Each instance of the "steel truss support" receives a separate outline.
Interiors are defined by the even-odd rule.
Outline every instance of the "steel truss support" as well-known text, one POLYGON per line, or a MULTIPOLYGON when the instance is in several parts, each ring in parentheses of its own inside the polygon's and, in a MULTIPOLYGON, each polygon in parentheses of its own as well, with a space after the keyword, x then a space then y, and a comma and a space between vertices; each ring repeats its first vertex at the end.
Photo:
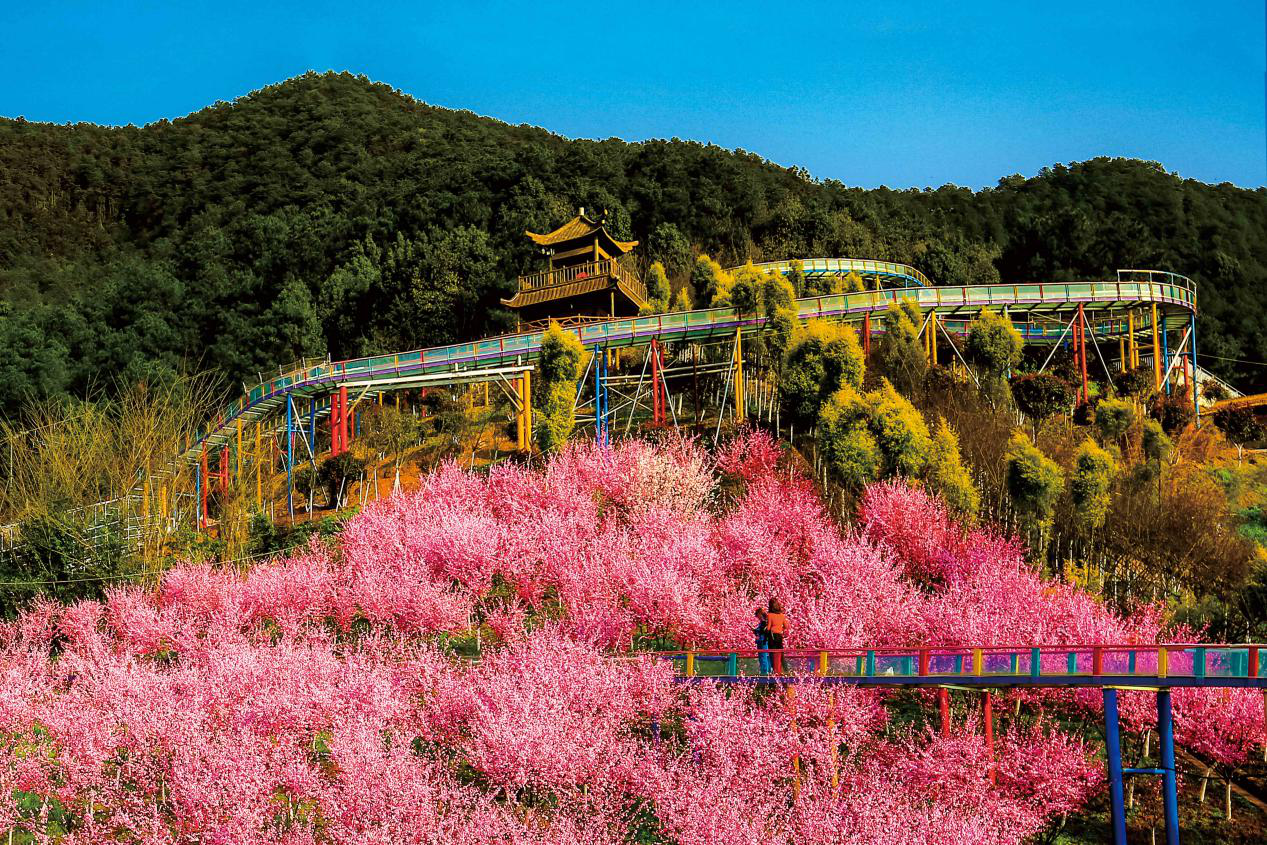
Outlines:
POLYGON ((663 427, 666 423, 665 407, 668 399, 663 376, 663 363, 661 349, 657 339, 652 338, 650 348, 651 352, 653 423, 654 427, 663 427))
POLYGON ((1056 351, 1078 321, 1078 315, 1075 313, 1073 317, 1069 320, 1061 334, 1056 341, 1044 362, 1038 372, 1043 372, 1049 364, 1056 351))
POLYGON ((1128 768, 1122 766, 1117 688, 1103 688, 1106 733, 1106 750, 1110 796, 1111 821, 1114 845, 1126 845, 1124 775, 1154 775, 1161 776, 1166 845, 1179 845, 1179 829, 1177 805, 1177 785, 1171 693, 1169 689, 1157 689, 1157 725, 1159 737, 1160 766, 1128 768))
MULTIPOLYGON (((1085 332, 1090 334, 1092 345, 1096 352, 1098 358, 1105 373, 1106 378, 1110 378, 1111 374, 1106 361, 1099 348, 1099 345, 1095 338, 1095 333, 1093 328, 1083 312, 1082 314, 1083 328, 1085 332)), ((1084 360, 1084 370, 1085 368, 1085 345, 1083 350, 1084 360)), ((1085 343, 1085 334, 1084 336, 1084 345, 1085 343)))

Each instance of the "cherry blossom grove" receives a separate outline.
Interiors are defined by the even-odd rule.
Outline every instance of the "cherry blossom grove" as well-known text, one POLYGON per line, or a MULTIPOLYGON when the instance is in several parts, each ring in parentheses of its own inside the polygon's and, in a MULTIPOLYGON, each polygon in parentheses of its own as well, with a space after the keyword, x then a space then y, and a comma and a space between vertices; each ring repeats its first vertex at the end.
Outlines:
MULTIPOLYGON (((993 756, 982 735, 980 705, 969 693, 955 699, 950 735, 940 735, 930 694, 798 685, 795 690, 675 685, 668 663, 644 652, 663 647, 750 648, 754 606, 776 595, 790 611, 792 647, 1163 641, 1167 636, 1157 607, 1123 618, 1074 588, 1045 580, 1027 566, 1021 546, 987 527, 961 527, 926 492, 898 481, 872 487, 863 496, 856 524, 841 526, 825 513, 814 486, 763 436, 749 433, 711 455, 690 441, 625 442, 608 449, 575 444, 540 469, 503 465, 481 473, 444 465, 416 490, 374 503, 349 521, 340 539, 249 570, 187 565, 169 570, 155 590, 130 585, 70 607, 38 603, 0 631, 0 725, 5 741, 0 828, 64 842, 215 843, 742 843, 1016 843, 1040 831, 1104 787, 1098 746, 1063 730, 1055 712, 1096 715, 1095 697, 1021 692, 1002 699, 993 756)), ((1179 741, 1223 763, 1251 754, 1265 728, 1259 694, 1176 692, 1179 741)), ((1132 731, 1149 727, 1148 699, 1124 695, 1123 720, 1132 731)))

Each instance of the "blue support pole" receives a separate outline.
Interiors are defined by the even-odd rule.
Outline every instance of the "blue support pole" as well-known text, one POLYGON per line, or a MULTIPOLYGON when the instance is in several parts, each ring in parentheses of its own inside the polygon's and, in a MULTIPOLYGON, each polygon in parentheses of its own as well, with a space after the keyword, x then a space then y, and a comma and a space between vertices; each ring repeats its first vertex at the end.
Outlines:
POLYGON ((596 413, 598 441, 599 445, 605 447, 610 445, 610 418, 608 380, 607 350, 600 348, 597 352, 599 364, 596 368, 596 413))
POLYGON ((1103 692, 1106 732, 1106 751, 1110 794, 1111 818, 1114 845, 1126 845, 1125 809, 1117 689, 1104 688, 1103 692))
POLYGON ((1030 663, 1030 674, 1032 678, 1036 679, 1041 676, 1041 651, 1038 647, 1031 648, 1030 663))
POLYGON ((596 345, 594 349, 595 403, 596 443, 601 446, 603 442, 603 427, 604 415, 602 405, 602 367, 605 356, 600 347, 596 345))
POLYGON ((1179 827, 1177 807, 1177 786, 1173 724, 1170 689, 1162 689, 1157 692, 1157 721, 1160 740, 1160 765, 1163 781, 1163 799, 1166 841, 1167 845, 1179 845, 1179 827))
POLYGON ((292 397, 287 393, 286 400, 287 451, 286 458, 287 486, 287 503, 289 516, 293 519, 294 515, 293 486, 293 463, 295 416, 292 397))
POLYGON ((316 442, 316 399, 310 400, 309 442, 311 445, 311 449, 314 455, 317 451, 316 442))
POLYGON ((1192 372, 1193 398, 1196 424, 1200 424, 1200 411, 1198 399, 1198 392, 1196 388, 1197 378, 1196 370, 1197 362, 1197 333, 1195 314, 1190 315, 1190 352, 1192 372))

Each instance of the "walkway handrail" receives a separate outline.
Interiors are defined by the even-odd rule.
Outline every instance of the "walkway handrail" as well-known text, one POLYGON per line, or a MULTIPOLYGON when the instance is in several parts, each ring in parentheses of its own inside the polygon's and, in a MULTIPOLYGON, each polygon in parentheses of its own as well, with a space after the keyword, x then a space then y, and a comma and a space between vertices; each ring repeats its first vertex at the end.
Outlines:
MULTIPOLYGON (((761 272, 789 273, 793 262, 799 262, 803 273, 807 276, 828 275, 845 275, 851 273, 889 278, 907 279, 922 287, 932 287, 933 283, 920 270, 905 264, 869 259, 835 258, 821 258, 817 259, 790 259, 755 263, 754 268, 761 272)), ((731 267, 730 272, 740 269, 742 267, 731 267)))
MULTIPOLYGON (((1217 643, 1089 644, 1012 645, 968 645, 823 649, 784 649, 778 653, 786 676, 813 676, 837 681, 922 686, 973 681, 975 685, 1011 685, 1015 683, 1044 686, 1087 685, 1087 680, 1109 685, 1138 681, 1153 686, 1250 686, 1267 688, 1267 644, 1252 643, 1230 644, 1217 643)), ((684 650, 648 653, 654 657, 670 661, 679 677, 729 679, 762 677, 758 657, 763 651, 749 648, 730 650, 684 650)))

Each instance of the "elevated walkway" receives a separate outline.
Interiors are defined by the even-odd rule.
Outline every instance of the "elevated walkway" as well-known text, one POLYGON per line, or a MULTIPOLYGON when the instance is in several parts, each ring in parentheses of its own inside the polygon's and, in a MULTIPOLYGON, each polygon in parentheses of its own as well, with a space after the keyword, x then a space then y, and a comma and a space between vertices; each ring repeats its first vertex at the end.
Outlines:
MULTIPOLYGON (((911 298, 925 311, 935 311, 948 331, 961 330, 983 306, 1004 310, 1015 322, 1028 344, 1058 343, 1064 336, 1064 320, 1081 305, 1087 313, 1103 318, 1095 330, 1102 338, 1117 337, 1127 332, 1127 322, 1111 320, 1115 312, 1157 305, 1160 323, 1171 330, 1188 324, 1196 308, 1195 286, 1185 277, 1158 271, 1122 271, 1116 281, 934 287, 921 272, 905 265, 849 259, 809 259, 802 262, 806 273, 842 273, 854 268, 908 283, 902 287, 800 299, 796 302, 798 319, 833 318, 855 323, 884 311, 891 303, 911 298)), ((288 396, 294 399, 323 395, 342 386, 369 391, 501 379, 505 368, 521 368, 537 357, 544 332, 530 331, 439 347, 304 366, 258 384, 216 416, 181 457, 191 461, 204 447, 212 449, 229 443, 241 423, 284 413, 288 396)), ((586 347, 614 348, 647 345, 654 338, 662 342, 708 342, 759 331, 767 320, 726 307, 649 316, 615 319, 572 328, 586 347)), ((757 266, 786 273, 790 262, 773 262, 757 266)))

